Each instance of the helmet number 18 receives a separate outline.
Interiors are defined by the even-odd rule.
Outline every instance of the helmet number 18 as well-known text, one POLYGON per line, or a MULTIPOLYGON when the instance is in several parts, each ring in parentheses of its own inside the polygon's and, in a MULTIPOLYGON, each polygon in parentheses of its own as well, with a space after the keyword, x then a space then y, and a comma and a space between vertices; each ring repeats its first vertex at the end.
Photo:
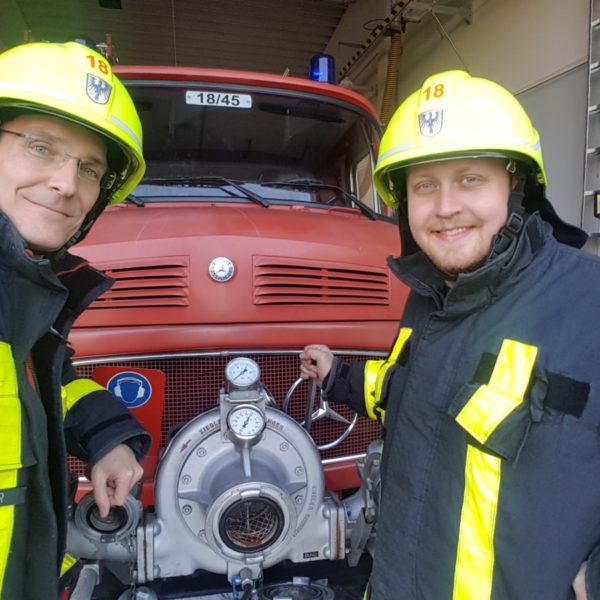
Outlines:
POLYGON ((109 71, 107 63, 101 60, 97 60, 97 58, 93 55, 87 55, 86 57, 90 62, 90 66, 95 70, 97 62, 97 67, 102 74, 108 75, 109 71))
POLYGON ((429 86, 426 88, 424 90, 425 99, 428 100, 432 97, 437 98, 441 98, 444 94, 444 84, 440 84, 435 85, 432 89, 432 86, 429 86))

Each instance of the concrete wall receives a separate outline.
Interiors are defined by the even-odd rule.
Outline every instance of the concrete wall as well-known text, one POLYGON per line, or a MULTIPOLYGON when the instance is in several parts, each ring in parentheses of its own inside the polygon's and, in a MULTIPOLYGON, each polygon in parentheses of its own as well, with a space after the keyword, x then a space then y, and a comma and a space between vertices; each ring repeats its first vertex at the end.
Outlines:
MULTIPOLYGON (((432 17, 428 14, 418 23, 408 23, 404 39, 404 48, 400 63, 397 96, 397 104, 418 87, 426 76, 441 70, 467 67, 472 74, 489 78, 503 85, 519 97, 540 132, 549 179, 549 193, 561 217, 577 224, 581 224, 581 213, 587 108, 587 72, 590 1, 584 0, 473 0, 472 23, 468 23, 458 16, 437 15, 453 44, 443 35, 432 17)), ((379 107, 383 91, 387 61, 387 42, 383 41, 367 52, 348 73, 348 78, 379 107)), ((366 40, 368 33, 363 26, 366 16, 384 18, 391 3, 372 0, 358 0, 352 11, 358 20, 350 22, 353 16, 349 10, 339 30, 343 37, 366 40)), ((339 37, 333 36, 329 50, 337 57, 339 37)), ((345 64, 346 59, 341 55, 338 65, 345 64)))

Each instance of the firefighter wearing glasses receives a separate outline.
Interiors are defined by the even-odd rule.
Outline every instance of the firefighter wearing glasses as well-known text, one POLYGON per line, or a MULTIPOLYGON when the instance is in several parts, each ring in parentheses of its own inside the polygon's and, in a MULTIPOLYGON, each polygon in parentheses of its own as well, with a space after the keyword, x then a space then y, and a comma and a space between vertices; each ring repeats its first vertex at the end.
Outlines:
POLYGON ((107 515, 111 506, 123 504, 129 491, 143 474, 138 461, 149 447, 149 437, 127 410, 102 387, 91 380, 78 378, 70 362, 72 352, 65 342, 73 322, 89 303, 112 285, 106 277, 66 250, 82 239, 107 204, 122 201, 140 180, 145 170, 140 122, 131 98, 101 55, 75 42, 61 45, 43 43, 19 46, 0 55, 0 410, 0 593, 2 600, 57 598, 59 591, 59 576, 63 562, 68 494, 66 458, 68 452, 90 463, 95 495, 101 515, 107 515))
POLYGON ((545 196, 546 178, 538 134, 519 102, 501 86, 458 70, 430 76, 398 109, 384 134, 374 180, 382 199, 398 210, 402 244, 401 257, 389 260, 391 271, 411 288, 397 340, 387 360, 346 364, 335 358, 326 346, 308 345, 301 358, 302 376, 321 380, 327 398, 349 404, 358 411, 382 422, 384 439, 381 493, 370 595, 373 600, 567 600, 600 597, 600 374, 597 363, 600 345, 596 323, 600 310, 600 260, 579 250, 587 236, 561 221, 545 196))

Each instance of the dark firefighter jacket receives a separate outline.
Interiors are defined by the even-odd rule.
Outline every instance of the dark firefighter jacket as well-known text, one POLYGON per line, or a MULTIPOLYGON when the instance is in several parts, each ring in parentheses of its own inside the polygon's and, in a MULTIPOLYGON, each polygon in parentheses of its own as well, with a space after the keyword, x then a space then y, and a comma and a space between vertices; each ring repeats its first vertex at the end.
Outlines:
POLYGON ((34 260, 26 253, 23 241, 4 214, 0 212, 0 599, 5 600, 50 600, 58 596, 58 576, 64 550, 66 527, 66 510, 68 499, 67 452, 93 464, 117 444, 128 442, 139 459, 147 450, 150 438, 121 403, 112 397, 107 390, 90 380, 78 379, 69 359, 72 353, 66 344, 66 338, 74 320, 93 299, 110 287, 111 281, 77 257, 68 254, 58 266, 45 259, 34 260))
MULTIPOLYGON (((384 435, 381 498, 371 586, 372 600, 566 600, 571 597, 571 584, 580 566, 600 543, 600 259, 555 241, 550 226, 536 215, 530 217, 514 249, 487 262, 473 273, 461 275, 449 291, 421 252, 389 262, 393 270, 411 289, 397 342, 388 361, 346 364, 336 361, 325 386, 328 398, 352 404, 357 411, 382 418, 384 435)), ((589 564, 590 600, 600 599, 598 559, 593 555, 589 564)))

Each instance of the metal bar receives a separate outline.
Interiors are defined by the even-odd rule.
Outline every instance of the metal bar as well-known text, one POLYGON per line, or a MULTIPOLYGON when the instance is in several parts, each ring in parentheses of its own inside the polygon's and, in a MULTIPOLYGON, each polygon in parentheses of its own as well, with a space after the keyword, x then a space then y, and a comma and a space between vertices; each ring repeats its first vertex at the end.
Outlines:
MULTIPOLYGON (((249 356, 260 354, 276 356, 280 356, 293 354, 298 355, 300 351, 296 348, 273 350, 251 349, 236 349, 217 351, 195 351, 168 353, 101 356, 83 359, 76 359, 72 361, 74 366, 79 366, 119 362, 184 358, 207 357, 225 357, 242 355, 249 356)), ((341 356, 348 355, 386 357, 389 352, 357 350, 347 349, 342 350, 332 349, 333 354, 341 356)))
POLYGON ((308 383, 308 399, 306 413, 305 417, 304 426, 307 432, 310 433, 312 423, 314 407, 315 399, 317 391, 317 384, 315 379, 311 379, 308 383))

